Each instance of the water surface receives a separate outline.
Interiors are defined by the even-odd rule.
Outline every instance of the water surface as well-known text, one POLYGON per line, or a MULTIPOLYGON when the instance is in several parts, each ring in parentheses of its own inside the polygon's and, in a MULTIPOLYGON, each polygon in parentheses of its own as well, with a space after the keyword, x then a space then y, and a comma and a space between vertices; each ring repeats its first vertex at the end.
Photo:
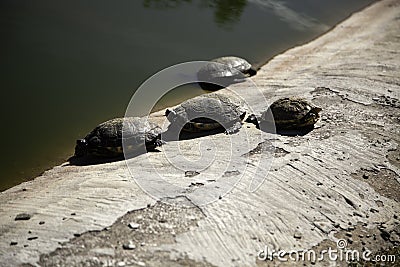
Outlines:
MULTIPOLYGON (((196 60, 205 60, 225 55, 239 55, 256 64, 260 64, 288 48, 305 42, 321 34, 356 10, 372 2, 372 0, 337 0, 333 1, 307 0, 154 0, 133 1, 77 0, 34 0, 1 0, 0 5, 0 31, 2 38, 0 45, 0 74, 2 127, 0 133, 2 144, 0 176, 0 191, 38 175, 42 171, 64 161, 73 154, 75 140, 83 136, 100 122, 123 115, 126 107, 136 88, 151 75, 174 64, 196 60)), ((201 89, 185 87, 168 95, 157 108, 178 103, 184 99, 203 93, 201 89)))

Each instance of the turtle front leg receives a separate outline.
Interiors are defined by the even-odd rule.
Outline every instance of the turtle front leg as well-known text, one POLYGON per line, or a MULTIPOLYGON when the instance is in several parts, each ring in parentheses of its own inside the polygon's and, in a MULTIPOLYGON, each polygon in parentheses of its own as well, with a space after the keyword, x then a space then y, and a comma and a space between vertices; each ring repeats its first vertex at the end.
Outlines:
POLYGON ((246 122, 251 123, 255 125, 257 129, 260 129, 259 122, 259 121, 255 114, 250 114, 252 115, 249 115, 245 121, 246 122))
POLYGON ((225 134, 232 134, 236 133, 241 129, 242 125, 243 124, 239 121, 237 122, 236 122, 230 127, 225 130, 225 134))

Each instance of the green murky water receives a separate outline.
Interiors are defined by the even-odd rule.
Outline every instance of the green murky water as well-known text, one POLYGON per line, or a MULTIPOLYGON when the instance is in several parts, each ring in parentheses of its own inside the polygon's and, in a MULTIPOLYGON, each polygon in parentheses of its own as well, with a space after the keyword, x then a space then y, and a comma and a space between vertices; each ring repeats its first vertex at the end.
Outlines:
MULTIPOLYGON (((65 160, 73 154, 75 140, 83 136, 100 122, 123 115, 126 107, 136 88, 151 75, 169 66, 186 61, 205 60, 224 55, 239 55, 258 65, 288 48, 307 41, 321 34, 356 10, 372 2, 372 0, 235 0, 147 0, 139 1, 125 0, 119 1, 91 0, 87 1, 75 0, 62 1, 46 0, 1 0, 0 5, 0 31, 1 35, 0 50, 1 125, 0 138, 2 145, 0 176, 0 191, 36 176, 43 171, 65 160)), ((200 89, 184 87, 169 94, 161 102, 163 106, 175 104, 185 99, 203 93, 200 89)))

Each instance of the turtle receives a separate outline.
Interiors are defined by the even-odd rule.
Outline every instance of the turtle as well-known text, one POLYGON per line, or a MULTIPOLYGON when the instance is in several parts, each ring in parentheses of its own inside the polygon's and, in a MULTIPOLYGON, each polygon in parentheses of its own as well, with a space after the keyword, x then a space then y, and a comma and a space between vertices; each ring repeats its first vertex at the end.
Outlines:
POLYGON ((242 121, 246 114, 243 104, 238 99, 215 93, 209 93, 185 101, 175 108, 171 110, 167 109, 165 114, 170 122, 171 123, 169 128, 181 129, 186 132, 192 133, 197 132, 205 132, 217 129, 225 129, 225 134, 232 134, 238 132, 242 125, 242 121))
POLYGON ((243 81, 246 77, 250 77, 256 75, 257 71, 248 61, 242 58, 234 56, 226 56, 213 59, 200 69, 197 74, 199 80, 199 84, 202 88, 206 90, 213 91, 221 89, 231 84, 243 81))
POLYGON ((259 126, 258 122, 262 123, 271 124, 275 124, 276 130, 299 130, 303 129, 312 128, 319 118, 319 113, 322 109, 313 105, 303 98, 297 97, 284 97, 286 98, 281 98, 272 103, 266 111, 262 112, 261 116, 258 120, 254 114, 250 115, 246 120, 248 122, 252 122, 259 126))
POLYGON ((112 157, 118 157, 123 155, 123 139, 125 140, 128 150, 126 153, 136 153, 145 152, 145 149, 150 151, 163 144, 161 140, 161 128, 154 123, 150 122, 145 117, 126 117, 124 118, 117 118, 109 120, 100 124, 96 127, 84 138, 76 141, 75 154, 76 157, 80 157, 88 155, 111 158, 112 157))

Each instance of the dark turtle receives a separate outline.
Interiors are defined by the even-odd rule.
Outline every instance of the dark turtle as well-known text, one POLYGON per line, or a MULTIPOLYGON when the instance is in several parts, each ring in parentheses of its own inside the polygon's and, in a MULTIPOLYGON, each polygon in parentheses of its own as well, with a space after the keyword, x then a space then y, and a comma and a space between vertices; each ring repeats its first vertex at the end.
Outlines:
POLYGON ((126 140, 128 149, 127 153, 133 153, 147 150, 153 150, 158 146, 162 145, 162 141, 160 139, 161 128, 155 124, 148 121, 146 118, 132 117, 131 117, 113 119, 100 124, 83 139, 77 140, 75 151, 75 156, 79 157, 87 155, 91 155, 103 157, 117 157, 123 155, 123 146, 122 142, 123 138, 126 140))
POLYGON ((202 88, 206 90, 217 90, 227 86, 231 84, 243 81, 245 77, 249 77, 255 75, 257 71, 249 62, 242 58, 237 57, 233 56, 226 56, 218 58, 212 60, 199 70, 198 75, 199 83, 202 88))
POLYGON ((259 119, 258 119, 253 115, 250 115, 246 121, 251 122, 258 124, 258 120, 263 123, 271 124, 274 123, 277 130, 297 130, 307 128, 311 128, 318 121, 319 117, 319 113, 322 109, 311 104, 306 100, 302 98, 294 97, 285 97, 287 98, 282 98, 272 103, 268 110, 264 111, 259 119), (271 116, 272 113, 273 119, 271 116))
POLYGON ((177 129, 181 129, 187 132, 199 132, 208 131, 221 128, 225 128, 225 133, 230 134, 235 133, 240 129, 242 124, 241 122, 244 118, 246 113, 241 102, 235 99, 222 95, 214 93, 210 93, 187 100, 177 107, 172 110, 166 109, 166 116, 171 123, 170 127, 174 127, 177 129))

